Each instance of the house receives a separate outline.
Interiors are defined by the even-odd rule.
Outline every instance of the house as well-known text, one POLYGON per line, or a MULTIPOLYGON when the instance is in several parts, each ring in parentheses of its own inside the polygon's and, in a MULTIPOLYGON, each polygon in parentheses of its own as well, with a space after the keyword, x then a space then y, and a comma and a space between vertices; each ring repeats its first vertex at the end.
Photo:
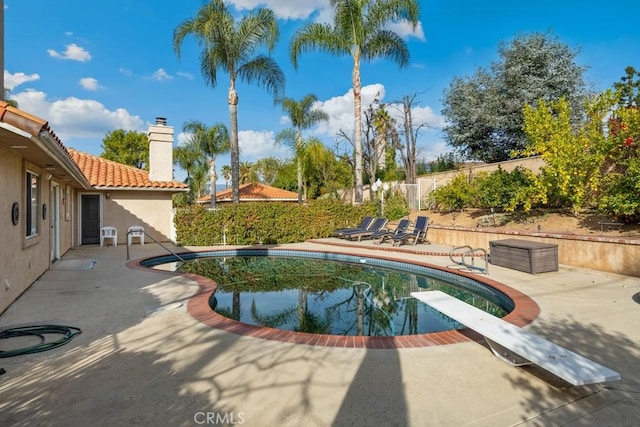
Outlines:
MULTIPOLYGON (((247 183, 239 186, 239 202, 298 202, 298 195, 297 193, 260 183, 247 183)), ((216 193, 216 203, 229 203, 233 201, 232 189, 228 189, 216 193)), ((197 199, 196 204, 209 204, 211 200, 211 196, 207 195, 197 199)))
POLYGON ((0 101, 0 218, 0 238, 3 244, 0 248, 0 313, 66 252, 74 246, 99 243, 100 227, 107 225, 118 227, 118 243, 125 243, 127 228, 132 225, 142 225, 151 237, 166 242, 172 238, 172 194, 189 190, 187 186, 172 179, 173 128, 166 125, 165 119, 159 119, 149 129, 150 153, 150 172, 144 171, 67 148, 43 119, 34 116, 0 101))

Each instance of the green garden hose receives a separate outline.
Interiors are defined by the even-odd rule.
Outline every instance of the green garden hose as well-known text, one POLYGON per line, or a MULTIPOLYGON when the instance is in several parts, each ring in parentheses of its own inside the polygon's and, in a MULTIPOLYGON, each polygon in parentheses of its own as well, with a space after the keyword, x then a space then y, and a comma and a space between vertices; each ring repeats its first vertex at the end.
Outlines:
POLYGON ((0 331, 0 339, 6 339, 19 337, 32 336, 40 338, 41 342, 31 346, 12 350, 0 351, 0 358, 10 357, 19 355, 36 353, 46 351, 63 345, 71 341, 74 337, 82 332, 81 329, 69 326, 51 325, 40 325, 38 326, 28 326, 12 328, 0 331), (45 335, 50 335, 52 334, 63 335, 58 340, 50 342, 46 342, 45 335))

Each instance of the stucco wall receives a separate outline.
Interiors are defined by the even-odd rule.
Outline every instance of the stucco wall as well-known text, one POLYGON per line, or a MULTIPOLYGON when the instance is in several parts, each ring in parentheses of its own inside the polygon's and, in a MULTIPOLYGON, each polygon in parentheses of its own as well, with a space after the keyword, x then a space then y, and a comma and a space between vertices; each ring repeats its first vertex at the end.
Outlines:
POLYGON ((428 231, 428 240, 434 243, 444 244, 454 246, 468 245, 474 248, 482 248, 489 252, 489 242, 493 240, 512 239, 521 239, 554 244, 558 245, 558 261, 562 264, 640 277, 640 239, 620 239, 604 237, 584 236, 556 233, 533 233, 514 231, 497 231, 493 229, 477 229, 451 226, 431 225, 428 231))
MULTIPOLYGON (((0 306, 0 314, 41 275, 50 267, 50 214, 44 220, 40 211, 39 219, 39 235, 26 240, 25 231, 26 197, 24 187, 26 169, 41 176, 40 207, 44 204, 50 205, 50 189, 51 181, 44 178, 47 172, 25 161, 11 149, 0 147, 0 169, 1 173, 0 188, 0 240, 0 306), (14 226, 11 219, 11 210, 14 202, 18 202, 20 211, 19 223, 14 226)), ((61 220, 60 241, 60 253, 64 254, 70 247, 70 237, 61 237, 66 233, 70 233, 70 224, 64 225, 61 220)))
POLYGON ((129 227, 135 225, 143 226, 148 234, 158 241, 165 242, 170 240, 171 232, 171 224, 172 196, 171 192, 149 191, 109 191, 103 193, 103 225, 114 226, 118 229, 118 243, 126 244, 126 234, 129 227), (108 192, 109 198, 105 197, 108 192))

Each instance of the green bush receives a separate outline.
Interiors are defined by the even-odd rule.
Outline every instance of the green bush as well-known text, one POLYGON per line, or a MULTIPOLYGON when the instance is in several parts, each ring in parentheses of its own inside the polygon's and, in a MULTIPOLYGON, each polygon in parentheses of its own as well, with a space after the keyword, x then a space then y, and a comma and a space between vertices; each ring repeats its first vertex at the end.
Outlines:
POLYGON ((299 242, 315 238, 322 238, 331 236, 334 229, 346 226, 356 226, 363 216, 376 214, 376 203, 366 202, 359 206, 355 206, 332 200, 312 201, 305 205, 273 202, 267 203, 242 203, 223 206, 213 212, 204 207, 193 206, 177 210, 175 217, 177 243, 184 246, 205 246, 218 245, 224 243, 232 245, 269 244, 279 244, 299 242))
POLYGON ((467 178, 464 174, 458 174, 448 184, 436 189, 429 194, 429 199, 428 204, 436 208, 444 210, 460 210, 474 206, 474 188, 467 178))
POLYGON ((475 207, 482 208, 499 208, 509 212, 520 210, 528 211, 543 199, 537 196, 539 192, 536 183, 536 177, 530 170, 520 167, 516 167, 513 171, 508 172, 500 168, 492 172, 479 175, 473 182, 475 193, 475 207))
POLYGON ((392 190, 389 195, 385 197, 384 204, 384 216, 391 221, 402 218, 406 216, 410 213, 406 197, 400 191, 396 190, 392 190))

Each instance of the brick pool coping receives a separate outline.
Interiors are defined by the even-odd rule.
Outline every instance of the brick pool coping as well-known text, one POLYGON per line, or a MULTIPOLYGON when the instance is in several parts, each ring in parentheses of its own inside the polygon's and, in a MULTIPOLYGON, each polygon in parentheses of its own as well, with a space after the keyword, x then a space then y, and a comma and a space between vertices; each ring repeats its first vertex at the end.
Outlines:
MULTIPOLYGON (((199 284, 199 289, 187 302, 187 311, 195 319, 209 326, 234 334, 269 340, 300 344, 329 347, 383 349, 416 348, 482 340, 482 336, 474 331, 467 329, 410 335, 379 337, 359 336, 322 335, 301 332, 287 331, 247 324, 225 317, 213 311, 209 305, 210 294, 218 288, 216 282, 211 279, 191 273, 180 273, 152 269, 141 265, 142 259, 130 261, 126 264, 128 268, 178 275, 189 279, 199 284)), ((502 319, 517 326, 522 327, 532 322, 540 314, 540 309, 535 301, 523 293, 504 284, 486 277, 418 261, 401 260, 409 264, 419 265, 468 277, 501 291, 512 299, 515 306, 514 310, 502 319)), ((379 247, 378 250, 436 256, 449 256, 450 253, 434 252, 406 249, 399 251, 386 247, 379 247)), ((327 250, 294 249, 300 252, 333 253, 327 250)), ((373 258, 394 261, 398 258, 366 255, 373 258)), ((345 246, 354 247, 351 245, 344 245, 322 241, 323 245, 345 246)), ((214 250, 206 249, 207 253, 228 250, 224 249, 214 250)))

